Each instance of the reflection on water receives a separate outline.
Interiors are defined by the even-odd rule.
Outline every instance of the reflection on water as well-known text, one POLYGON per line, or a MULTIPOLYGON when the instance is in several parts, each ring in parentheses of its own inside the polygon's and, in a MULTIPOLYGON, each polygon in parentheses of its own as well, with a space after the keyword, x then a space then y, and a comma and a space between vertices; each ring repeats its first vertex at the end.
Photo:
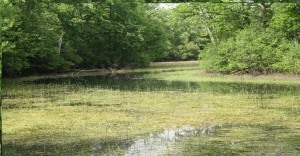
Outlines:
POLYGON ((198 129, 195 128, 191 126, 183 126, 177 129, 167 129, 160 133, 154 134, 150 134, 148 138, 141 138, 134 141, 132 145, 128 148, 124 155, 126 156, 139 155, 151 155, 155 156, 159 155, 163 155, 168 154, 169 150, 176 149, 178 150, 178 146, 176 146, 176 142, 182 138, 185 137, 190 137, 204 135, 209 135, 213 133, 216 126, 219 126, 217 125, 207 125, 202 128, 198 129))
MULTIPOLYGON (((300 93, 300 85, 290 85, 268 84, 237 83, 219 82, 193 82, 175 81, 171 81, 152 79, 147 79, 143 78, 143 74, 115 74, 113 75, 89 76, 80 77, 64 78, 54 78, 40 79, 32 82, 38 84, 68 84, 81 85, 89 87, 98 87, 108 89, 113 89, 131 91, 198 91, 202 92, 225 93, 243 93, 266 94, 270 94, 293 95, 300 93)), ((31 81, 27 83, 32 83, 31 81)))
POLYGON ((199 128, 193 127, 188 125, 180 127, 176 129, 165 129, 164 131, 150 134, 146 136, 140 137, 133 140, 116 140, 106 141, 94 139, 95 140, 83 140, 78 142, 67 144, 57 144, 37 145, 17 147, 13 145, 4 145, 3 155, 71 155, 105 155, 110 156, 114 155, 133 156, 150 156, 173 155, 184 155, 188 156, 193 155, 244 155, 283 156, 287 155, 296 156, 300 154, 300 135, 293 134, 294 130, 283 126, 261 125, 227 125, 213 124, 211 125, 206 125, 199 128))

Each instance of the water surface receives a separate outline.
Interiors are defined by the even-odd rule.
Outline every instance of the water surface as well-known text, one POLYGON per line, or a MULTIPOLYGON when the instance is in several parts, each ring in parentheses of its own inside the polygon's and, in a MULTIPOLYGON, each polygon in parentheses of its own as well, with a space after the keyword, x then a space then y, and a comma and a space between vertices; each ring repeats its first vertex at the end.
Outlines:
MULTIPOLYGON (((26 85, 66 85, 77 86, 95 89, 107 89, 128 92, 161 92, 168 91, 194 93, 202 93, 233 96, 242 95, 250 95, 243 97, 250 98, 242 100, 261 103, 261 107, 256 109, 266 110, 275 114, 284 112, 287 115, 279 119, 269 119, 268 114, 264 114, 261 119, 262 121, 266 120, 270 123, 252 123, 247 125, 231 123, 212 123, 200 125, 182 125, 176 128, 162 127, 161 131, 154 132, 141 135, 134 138, 111 138, 105 139, 95 138, 78 140, 74 142, 50 143, 22 144, 14 143, 4 144, 4 154, 7 155, 122 155, 126 156, 137 155, 240 155, 266 155, 270 156, 293 155, 300 155, 300 85, 259 84, 246 83, 208 82, 198 82, 170 81, 154 79, 149 79, 144 77, 145 73, 139 73, 135 74, 112 74, 96 76, 89 76, 39 79, 34 81, 28 81, 23 83, 26 85), (286 98, 286 97, 298 99, 298 103, 295 103, 292 108, 288 103, 280 101, 277 103, 269 103, 273 99, 286 98)), ((4 110, 13 110, 17 108, 23 109, 17 104, 9 105, 3 105, 4 110)), ((67 106, 73 107, 85 105, 86 106, 96 106, 92 103, 83 103, 73 103, 67 106)), ((216 106, 204 105, 200 110, 214 111, 216 106)), ((9 95, 4 94, 4 98, 14 100, 17 96, 13 94, 9 95)), ((32 106, 31 109, 43 109, 38 106, 32 106)), ((116 104, 115 107, 120 107, 116 104)))

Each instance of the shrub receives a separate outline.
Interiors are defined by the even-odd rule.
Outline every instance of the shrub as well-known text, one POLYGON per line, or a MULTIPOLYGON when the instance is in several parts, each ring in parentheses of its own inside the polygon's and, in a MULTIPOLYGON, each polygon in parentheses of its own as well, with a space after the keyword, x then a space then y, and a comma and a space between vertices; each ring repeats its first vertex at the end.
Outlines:
POLYGON ((297 53, 291 51, 291 45, 289 41, 285 39, 284 34, 275 31, 269 28, 255 27, 251 26, 237 33, 237 36, 224 41, 217 45, 209 45, 205 50, 201 52, 200 57, 201 61, 203 61, 204 68, 210 71, 213 71, 227 73, 234 73, 238 72, 247 73, 262 73, 266 74, 272 72, 276 72, 281 70, 287 70, 287 68, 281 68, 281 66, 286 65, 287 61, 283 61, 283 58, 287 59, 291 59, 297 53), (285 56, 288 54, 293 56, 285 56))
POLYGON ((290 72, 298 74, 300 74, 300 45, 297 43, 290 43, 288 47, 289 47, 289 50, 283 55, 281 60, 278 63, 274 64, 274 68, 278 70, 278 71, 285 72, 290 72))

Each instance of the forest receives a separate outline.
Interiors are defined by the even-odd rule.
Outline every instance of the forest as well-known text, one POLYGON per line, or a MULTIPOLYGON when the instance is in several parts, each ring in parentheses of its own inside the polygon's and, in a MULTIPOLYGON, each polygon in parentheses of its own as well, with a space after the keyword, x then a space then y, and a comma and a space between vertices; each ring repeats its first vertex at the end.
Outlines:
POLYGON ((147 66, 150 62, 163 61, 199 60, 201 65, 208 71, 226 73, 252 73, 256 74, 281 73, 300 73, 300 48, 299 44, 300 34, 300 3, 278 3, 271 1, 259 2, 244 0, 225 3, 164 3, 170 7, 160 7, 158 3, 143 3, 139 1, 124 2, 118 1, 96 2, 87 2, 81 3, 70 1, 63 3, 56 3, 49 1, 41 1, 34 0, 26 1, 16 0, 12 1, 4 0, 2 12, 3 20, 1 29, 2 33, 3 76, 10 76, 27 75, 39 73, 60 72, 72 69, 93 69, 98 68, 115 69, 142 67, 147 66))

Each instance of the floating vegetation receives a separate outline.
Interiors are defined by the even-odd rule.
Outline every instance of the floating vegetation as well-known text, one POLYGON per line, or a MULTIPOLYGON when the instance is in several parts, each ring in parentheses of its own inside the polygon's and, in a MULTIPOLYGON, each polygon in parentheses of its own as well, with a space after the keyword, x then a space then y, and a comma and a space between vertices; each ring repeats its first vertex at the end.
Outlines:
POLYGON ((224 75, 222 81, 211 78, 211 81, 203 81, 192 76, 196 69, 190 70, 191 66, 171 69, 168 64, 166 68, 160 69, 156 67, 148 69, 142 69, 114 74, 97 74, 86 76, 82 75, 78 77, 64 76, 35 78, 31 80, 29 78, 10 80, 4 80, 3 95, 3 155, 9 155, 299 155, 300 151, 300 86, 295 83, 277 82, 257 83, 246 80, 234 82, 224 75), (177 79, 170 78, 172 74, 185 74, 196 80, 190 81, 179 76, 177 79))

